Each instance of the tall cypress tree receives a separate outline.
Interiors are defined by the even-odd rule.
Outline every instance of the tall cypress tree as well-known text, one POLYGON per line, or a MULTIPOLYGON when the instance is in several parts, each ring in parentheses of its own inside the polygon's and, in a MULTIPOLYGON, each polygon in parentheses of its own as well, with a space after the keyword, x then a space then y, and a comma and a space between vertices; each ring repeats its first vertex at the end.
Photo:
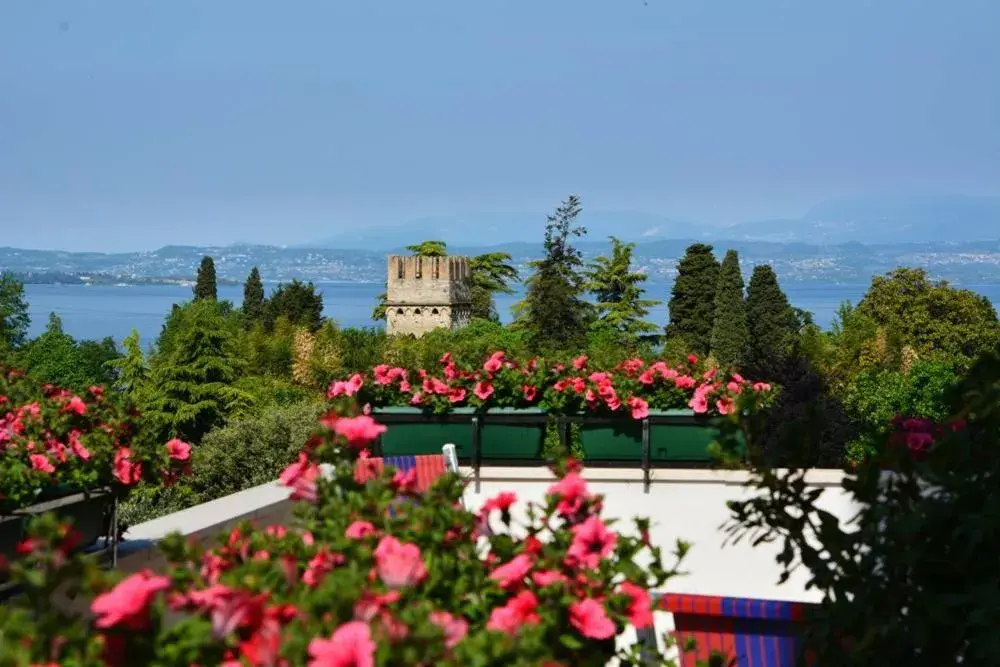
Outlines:
POLYGON ((668 305, 669 311, 669 323, 666 328, 666 336, 681 338, 691 351, 701 354, 708 354, 714 321, 716 291, 720 266, 713 254, 713 247, 707 244, 696 243, 687 248, 685 255, 678 264, 678 274, 672 289, 672 295, 668 305))
POLYGON ((244 285, 242 310, 244 318, 244 324, 247 329, 260 320, 263 314, 265 302, 265 297, 264 290, 259 270, 255 265, 251 271, 244 285))
POLYGON ((194 298, 197 300, 217 300, 217 283, 216 272, 213 259, 206 255, 202 260, 198 270, 196 283, 194 287, 194 298))
POLYGON ((544 349, 562 349, 582 346, 586 341, 586 332, 593 313, 593 307, 583 300, 584 284, 582 255, 572 244, 571 239, 586 234, 586 229, 576 224, 576 219, 582 210, 579 197, 571 195, 548 218, 544 242, 544 257, 531 263, 534 273, 528 278, 525 298, 518 306, 520 324, 529 334, 537 346, 544 349))
POLYGON ((778 283, 777 277, 769 264, 755 266, 747 289, 747 311, 749 335, 748 355, 747 362, 760 375, 769 375, 768 369, 773 367, 786 357, 794 341, 797 325, 795 312, 778 283))
POLYGON ((737 251, 729 249, 722 263, 716 288, 714 322, 711 338, 711 350, 718 362, 724 366, 734 366, 740 363, 748 343, 749 335, 746 303, 744 293, 744 284, 737 251))

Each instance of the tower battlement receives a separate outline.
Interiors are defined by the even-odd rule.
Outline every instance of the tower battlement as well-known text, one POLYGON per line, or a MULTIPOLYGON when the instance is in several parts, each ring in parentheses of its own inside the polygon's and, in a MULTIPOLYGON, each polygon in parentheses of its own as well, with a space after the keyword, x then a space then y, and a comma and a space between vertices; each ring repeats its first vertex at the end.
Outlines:
POLYGON ((436 257, 418 256, 394 256, 387 257, 387 331, 391 334, 413 334, 418 336, 434 328, 458 328, 468 322, 471 306, 471 294, 470 290, 471 272, 468 258, 459 256, 436 257))

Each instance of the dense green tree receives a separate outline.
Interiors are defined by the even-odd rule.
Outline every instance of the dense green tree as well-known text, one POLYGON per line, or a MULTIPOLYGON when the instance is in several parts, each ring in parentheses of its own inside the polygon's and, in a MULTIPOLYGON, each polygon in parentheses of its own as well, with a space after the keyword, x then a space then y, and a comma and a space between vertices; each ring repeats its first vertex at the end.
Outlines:
POLYGON ((242 309, 245 329, 249 329, 262 318, 265 305, 265 294, 263 285, 258 267, 254 266, 244 284, 242 309))
POLYGON ((720 267, 713 254, 713 246, 701 243, 695 243, 688 247, 684 256, 678 264, 677 273, 669 303, 669 322, 666 328, 667 337, 683 339, 690 351, 700 354, 705 354, 709 352, 714 321, 715 299, 720 267))
POLYGON ((597 318, 591 327, 599 332, 603 331, 611 334, 612 339, 631 348, 637 343, 640 335, 654 331, 658 328, 645 320, 650 308, 658 305, 658 301, 643 298, 644 291, 641 285, 647 278, 647 274, 632 270, 632 257, 635 243, 623 243, 619 238, 611 237, 612 251, 610 256, 599 256, 591 264, 586 273, 587 287, 595 296, 597 303, 597 318))
POLYGON ((494 298, 497 293, 510 294, 514 292, 509 283, 519 281, 519 272, 512 264, 511 254, 504 252, 489 252, 470 258, 470 265, 471 318, 500 322, 494 298))
POLYGON ((147 381, 149 371, 147 361, 140 344, 139 332, 133 329, 127 337, 122 341, 123 355, 108 362, 107 366, 113 374, 113 387, 122 394, 130 398, 135 397, 147 381))
POLYGON ((968 367, 981 353, 995 348, 1000 342, 1000 328, 996 311, 988 299, 969 290, 956 288, 943 281, 931 281, 923 269, 899 268, 884 276, 874 276, 871 286, 857 307, 858 315, 868 318, 885 337, 899 346, 912 348, 918 356, 957 362, 960 367, 968 367))
POLYGON ((292 325, 305 327, 312 331, 318 330, 323 320, 323 298, 312 282, 305 283, 296 279, 288 283, 281 283, 267 301, 265 308, 265 322, 267 329, 271 330, 278 318, 285 317, 292 325))
POLYGON ((527 289, 525 297, 518 307, 518 325, 526 329, 539 349, 582 347, 586 341, 586 333, 593 316, 593 307, 583 299, 585 284, 582 273, 583 263, 580 251, 572 245, 572 239, 585 235, 586 229, 575 222, 582 210, 580 200, 576 195, 571 195, 548 217, 544 242, 544 257, 531 263, 533 272, 526 282, 527 289))
POLYGON ((217 300, 217 281, 214 260, 208 256, 204 256, 197 273, 196 283, 194 287, 194 298, 202 300, 217 300))
POLYGON ((775 273, 770 265, 765 264, 754 267, 747 291, 747 314, 749 334, 746 363, 761 379, 771 379, 772 374, 769 370, 777 365, 786 357, 795 341, 795 335, 798 330, 798 322, 795 312, 780 287, 775 273))
POLYGON ((150 390, 145 402, 145 416, 162 437, 180 437, 192 442, 199 442, 205 433, 224 422, 227 416, 247 400, 247 395, 234 386, 245 364, 238 353, 236 324, 220 312, 219 304, 210 300, 196 300, 177 309, 171 316, 168 349, 153 356, 150 372, 150 390))
POLYGON ((29 306, 25 296, 24 285, 12 276, 5 273, 0 273, 0 358, 25 342, 30 323, 29 306))
POLYGON ((749 340, 749 334, 743 278, 737 251, 729 249, 721 265, 716 289, 714 321, 711 338, 711 346, 712 352, 717 361, 724 366, 735 366, 741 362, 749 340))
POLYGON ((416 256, 435 257, 443 257, 448 255, 446 242, 438 240, 427 240, 417 244, 407 246, 406 250, 416 256))
POLYGON ((80 392, 93 385, 105 385, 111 380, 111 374, 105 363, 118 357, 117 347, 112 339, 108 338, 102 341, 77 341, 63 330, 61 319, 52 312, 45 331, 37 338, 25 345, 18 356, 18 363, 32 376, 42 382, 51 383, 80 392))

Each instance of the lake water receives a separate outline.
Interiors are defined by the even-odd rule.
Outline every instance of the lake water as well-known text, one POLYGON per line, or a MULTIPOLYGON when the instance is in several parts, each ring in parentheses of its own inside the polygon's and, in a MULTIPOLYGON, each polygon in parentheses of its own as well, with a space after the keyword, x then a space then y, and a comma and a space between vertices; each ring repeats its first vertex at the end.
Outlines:
MULTIPOLYGON (((67 333, 79 339, 96 339, 111 336, 120 342, 133 328, 139 331, 144 347, 155 340, 172 305, 191 299, 191 288, 179 286, 98 286, 76 285, 25 285, 32 320, 31 335, 35 336, 43 331, 51 311, 60 316, 67 333)), ((362 283, 318 283, 317 287, 323 294, 326 314, 344 327, 377 326, 369 318, 377 296, 383 289, 382 284, 362 283)), ((783 287, 793 305, 811 311, 817 323, 828 328, 834 319, 838 306, 845 301, 857 302, 867 289, 867 285, 788 284, 783 287)), ((242 286, 224 286, 219 286, 219 297, 239 305, 242 300, 242 286)), ((498 304, 504 321, 510 321, 510 308, 522 295, 499 295, 498 304)), ((967 286, 988 297, 995 305, 1000 303, 1000 285, 967 286)), ((649 298, 668 299, 670 285, 648 284, 647 291, 649 298)), ((650 312, 650 322, 666 324, 667 310, 664 302, 650 312)))

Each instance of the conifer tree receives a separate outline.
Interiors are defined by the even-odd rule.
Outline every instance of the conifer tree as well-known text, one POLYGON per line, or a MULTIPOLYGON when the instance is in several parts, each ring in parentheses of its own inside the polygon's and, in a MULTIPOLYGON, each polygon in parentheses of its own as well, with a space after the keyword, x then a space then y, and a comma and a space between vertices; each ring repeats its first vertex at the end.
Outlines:
POLYGON ((531 263, 534 272, 527 281, 526 297, 518 306, 519 325, 525 329, 537 347, 546 349, 582 346, 586 340, 586 332, 592 317, 592 306, 583 300, 584 280, 581 271, 583 264, 580 251, 571 244, 572 238, 584 235, 587 230, 574 222, 582 210, 580 200, 576 195, 571 195, 548 218, 544 242, 544 257, 531 263))
POLYGON ((171 314, 168 351, 154 357, 150 374, 150 390, 143 413, 159 431, 162 437, 179 437, 191 442, 199 442, 205 433, 224 422, 227 416, 238 407, 248 401, 246 394, 234 385, 244 366, 236 345, 235 324, 223 317, 216 302, 203 299, 187 304, 171 314))
POLYGON ((289 283, 281 283, 267 301, 264 311, 265 326, 270 331, 278 319, 284 317, 293 325, 305 327, 314 332, 321 326, 323 317, 323 297, 312 282, 305 283, 295 278, 289 283))
POLYGON ((202 260, 197 273, 196 283, 194 287, 194 298, 197 300, 217 300, 217 283, 216 272, 213 259, 206 255, 202 260))
POLYGON ((669 303, 669 323, 666 328, 667 336, 683 340, 689 350, 698 354, 705 354, 709 352, 712 331, 714 323, 715 299, 720 267, 713 254, 713 247, 707 244, 695 243, 687 248, 685 255, 678 264, 676 278, 669 303))
POLYGON ((143 387, 148 377, 148 365, 144 354, 141 348, 139 332, 133 329, 128 337, 121 342, 124 350, 124 355, 107 363, 115 378, 114 383, 114 388, 127 397, 134 398, 139 390, 143 387))
POLYGON ((28 329, 30 323, 29 308, 25 295, 24 285, 9 274, 0 272, 0 357, 23 344, 26 340, 28 329))
POLYGON ((743 277, 740 268, 739 259, 737 251, 730 249, 726 254, 721 266, 716 291, 714 321, 711 339, 711 347, 713 355, 720 364, 727 367, 736 366, 741 362, 748 343, 749 335, 743 277))
POLYGON ((592 262, 587 272, 588 281, 587 288, 596 296, 598 315, 592 326, 597 330, 610 332, 615 339, 628 346, 635 346, 641 334, 655 331, 657 327, 645 320, 650 308, 658 304, 655 300, 644 299, 641 285, 647 278, 646 274, 632 270, 632 256, 635 244, 623 242, 615 237, 610 237, 612 244, 611 256, 600 256, 592 262))
POLYGON ((513 291, 508 283, 519 280, 519 272, 511 263, 512 259, 511 254, 504 252, 489 252, 471 258, 469 263, 471 278, 471 317, 499 322, 499 315, 497 311, 494 296, 497 293, 511 294, 513 291))
POLYGON ((249 329, 262 318, 265 305, 265 296, 264 289, 258 268, 254 265, 244 285, 243 296, 244 294, 242 308, 245 328, 249 329))
POLYGON ((768 369, 776 366, 786 357, 794 341, 797 328, 797 317, 786 296, 780 287, 775 273, 770 265, 764 264, 755 266, 747 290, 747 311, 749 338, 747 361, 762 379, 768 379, 768 369))

